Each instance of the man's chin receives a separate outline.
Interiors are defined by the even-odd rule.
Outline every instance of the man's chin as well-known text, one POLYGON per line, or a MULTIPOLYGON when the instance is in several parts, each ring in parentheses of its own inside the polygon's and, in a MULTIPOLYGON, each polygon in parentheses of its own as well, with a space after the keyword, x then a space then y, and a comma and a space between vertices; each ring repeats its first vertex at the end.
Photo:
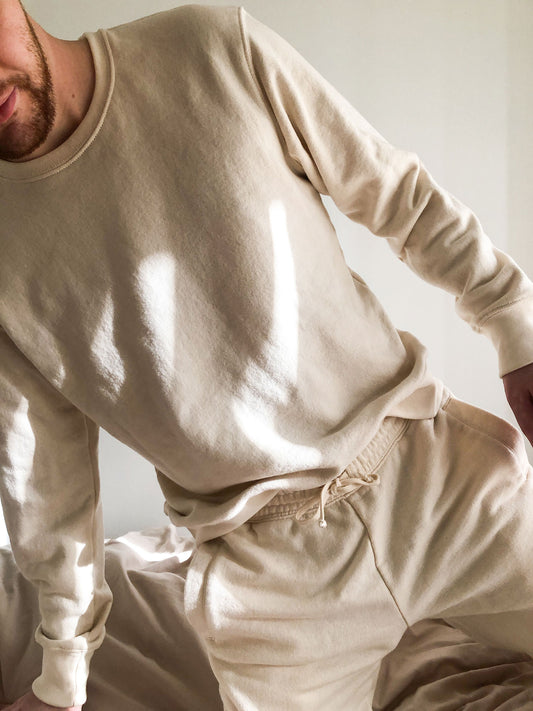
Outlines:
MULTIPOLYGON (((7 131, 5 136, 0 139, 0 160, 15 162, 24 162, 30 160, 35 157, 38 150, 45 142, 48 134, 30 137, 31 136, 20 136, 20 131, 18 136, 14 136, 10 141, 9 131, 7 131)), ((11 128, 8 125, 7 129, 11 128)))

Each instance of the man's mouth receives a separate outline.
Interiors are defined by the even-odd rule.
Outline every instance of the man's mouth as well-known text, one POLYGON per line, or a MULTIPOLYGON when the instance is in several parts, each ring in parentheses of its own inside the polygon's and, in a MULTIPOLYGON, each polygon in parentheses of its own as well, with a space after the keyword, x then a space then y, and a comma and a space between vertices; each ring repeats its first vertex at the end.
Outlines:
POLYGON ((0 124, 4 123, 10 118, 14 111, 17 98, 17 91, 16 86, 3 100, 0 104, 0 124))

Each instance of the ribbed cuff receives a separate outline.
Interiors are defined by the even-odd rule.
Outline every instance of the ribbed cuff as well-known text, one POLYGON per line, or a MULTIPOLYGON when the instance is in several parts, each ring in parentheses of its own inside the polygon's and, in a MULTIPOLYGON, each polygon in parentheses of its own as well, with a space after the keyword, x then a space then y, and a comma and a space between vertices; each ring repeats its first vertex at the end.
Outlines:
POLYGON ((488 319, 480 326, 479 330, 490 338, 498 353, 499 369, 500 377, 510 372, 533 362, 533 297, 521 300, 499 311, 488 319))
POLYGON ((42 701, 52 706, 63 708, 82 705, 86 702, 86 688, 89 671, 90 662, 95 650, 79 651, 80 650, 70 651, 54 648, 47 648, 43 650, 42 674, 32 683, 32 689, 35 695, 42 701))

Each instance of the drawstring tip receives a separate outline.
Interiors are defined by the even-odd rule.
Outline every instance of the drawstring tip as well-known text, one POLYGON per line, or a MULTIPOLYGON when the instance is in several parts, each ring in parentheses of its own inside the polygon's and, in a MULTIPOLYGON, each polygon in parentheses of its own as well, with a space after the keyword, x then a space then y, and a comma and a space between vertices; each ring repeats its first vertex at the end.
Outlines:
POLYGON ((321 519, 320 519, 318 523, 321 528, 326 528, 328 524, 327 525, 327 521, 323 518, 321 519))

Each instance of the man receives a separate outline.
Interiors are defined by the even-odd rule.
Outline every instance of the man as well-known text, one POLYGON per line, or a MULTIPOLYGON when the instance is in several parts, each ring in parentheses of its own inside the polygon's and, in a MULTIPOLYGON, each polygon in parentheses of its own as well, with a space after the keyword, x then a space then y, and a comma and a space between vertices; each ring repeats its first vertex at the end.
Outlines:
POLYGON ((112 598, 103 576, 103 540, 96 453, 99 425, 154 463, 171 521, 191 529, 199 544, 186 581, 185 602, 188 618, 205 643, 226 709, 369 709, 381 659, 418 618, 444 617, 480 640, 533 654, 532 479, 520 433, 498 418, 456 400, 427 369, 424 348, 411 334, 396 331, 363 280, 347 267, 319 194, 329 194, 346 214, 387 239, 395 253, 424 278, 456 294, 458 313, 495 342, 508 399, 526 436, 533 441, 532 284, 512 260, 491 245, 474 215, 434 182, 415 155, 394 149, 280 37, 239 8, 183 7, 66 43, 50 36, 13 0, 0 3, 0 176, 3 200, 0 323, 0 492, 17 566, 38 587, 42 619, 35 636, 43 648, 43 669, 31 692, 10 709, 81 708, 91 657, 101 643, 112 598))

